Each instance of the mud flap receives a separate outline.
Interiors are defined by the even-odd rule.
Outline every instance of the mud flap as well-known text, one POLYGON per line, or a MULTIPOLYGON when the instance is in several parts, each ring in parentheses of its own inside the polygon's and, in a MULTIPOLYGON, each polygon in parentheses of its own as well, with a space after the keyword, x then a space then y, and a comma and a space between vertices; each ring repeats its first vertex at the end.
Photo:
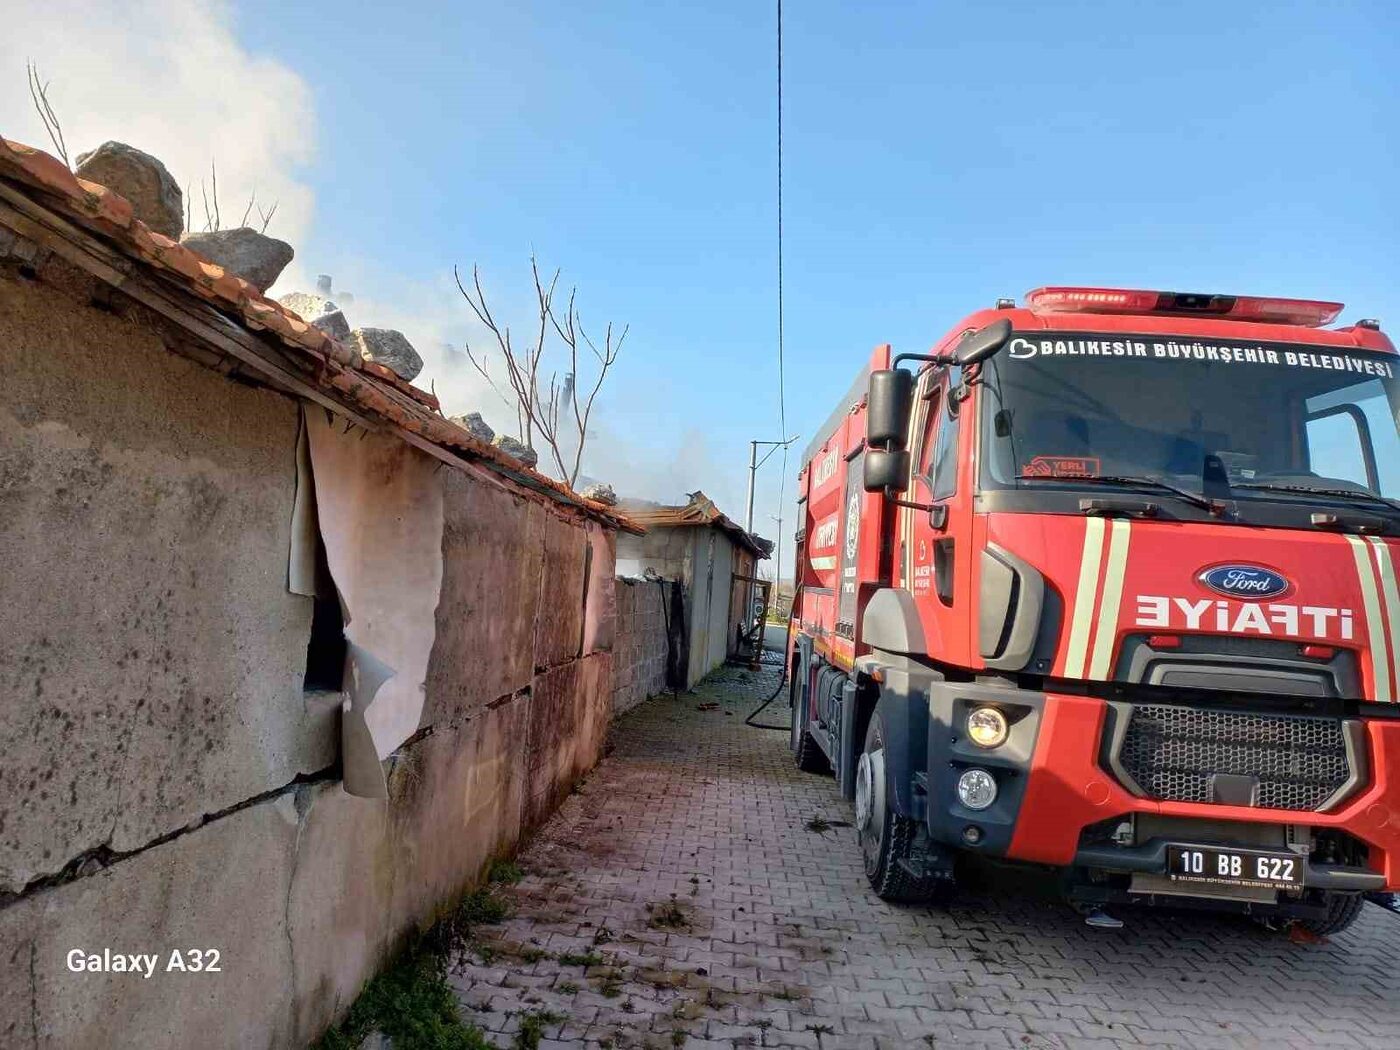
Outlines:
POLYGON ((854 801, 857 759, 864 741, 856 738, 858 728, 863 736, 864 726, 857 726, 857 684, 849 679, 843 686, 841 700, 840 735, 838 746, 839 761, 833 763, 842 796, 849 801, 854 801))
POLYGON ((887 736, 885 759, 894 796, 890 805, 895 814, 923 821, 927 815, 922 796, 915 796, 914 783, 915 774, 926 774, 927 767, 929 711, 928 692, 931 682, 943 680, 940 675, 925 668, 913 666, 907 659, 876 654, 876 659, 884 671, 878 707, 887 736))

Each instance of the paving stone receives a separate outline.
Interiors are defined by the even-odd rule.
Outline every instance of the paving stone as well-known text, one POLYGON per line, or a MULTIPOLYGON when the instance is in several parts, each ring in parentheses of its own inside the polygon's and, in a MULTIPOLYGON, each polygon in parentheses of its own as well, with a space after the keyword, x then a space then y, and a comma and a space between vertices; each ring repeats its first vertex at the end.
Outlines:
MULTIPOLYGON (((532 964, 499 954, 489 966, 471 961, 453 979, 463 1005, 490 1003, 493 1013, 467 1013, 507 1047, 528 994, 569 1019, 541 1046, 671 1046, 673 1031, 685 1034, 687 1048, 800 1047, 818 1050, 982 1046, 1028 1050, 1142 1046, 1231 1047, 1400 1046, 1400 917, 1370 905, 1354 928, 1322 945, 1300 946, 1243 920, 1122 908, 1123 931, 1095 931, 1032 879, 988 875, 943 908, 895 907, 870 895, 850 829, 806 830, 812 817, 849 822, 850 812, 830 779, 800 774, 789 759, 786 734, 746 728, 742 719, 774 688, 776 675, 725 668, 690 693, 653 697, 629 712, 612 728, 610 756, 542 829, 519 861, 530 874, 512 889, 517 910, 493 935, 555 954, 532 964), (556 957, 563 952, 600 954, 602 966, 565 966, 556 957), (571 996, 558 991, 561 982, 579 987, 571 996)), ((790 712, 775 704, 763 716, 784 723, 790 712)))

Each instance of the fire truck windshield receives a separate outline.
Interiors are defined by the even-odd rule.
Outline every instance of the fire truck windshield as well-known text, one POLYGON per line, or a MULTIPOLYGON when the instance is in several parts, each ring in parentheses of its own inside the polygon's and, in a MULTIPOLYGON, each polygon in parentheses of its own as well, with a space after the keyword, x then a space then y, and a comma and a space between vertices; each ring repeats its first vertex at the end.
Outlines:
POLYGON ((1193 492, 1227 484, 1230 499, 1316 502, 1309 490, 1355 493, 1363 506, 1366 496, 1400 498, 1400 437, 1396 427, 1400 404, 1400 358, 1385 353, 1292 344, 1173 339, 1167 337, 1040 332, 1018 336, 984 366, 982 488, 1064 489, 1073 477, 1150 478, 1193 492))

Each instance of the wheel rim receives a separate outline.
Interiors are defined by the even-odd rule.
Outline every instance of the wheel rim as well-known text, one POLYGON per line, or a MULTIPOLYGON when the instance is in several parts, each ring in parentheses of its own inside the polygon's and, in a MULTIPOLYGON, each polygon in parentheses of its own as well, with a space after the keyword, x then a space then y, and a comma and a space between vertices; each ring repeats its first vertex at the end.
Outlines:
POLYGON ((878 867, 884 832, 886 811, 885 798, 885 776, 883 747, 862 753, 858 763, 856 782, 856 821, 858 834, 867 872, 878 867))
POLYGON ((871 816, 871 799, 872 791, 870 754, 862 753, 858 762, 855 785, 855 806, 856 824, 858 831, 863 833, 868 826, 871 816))

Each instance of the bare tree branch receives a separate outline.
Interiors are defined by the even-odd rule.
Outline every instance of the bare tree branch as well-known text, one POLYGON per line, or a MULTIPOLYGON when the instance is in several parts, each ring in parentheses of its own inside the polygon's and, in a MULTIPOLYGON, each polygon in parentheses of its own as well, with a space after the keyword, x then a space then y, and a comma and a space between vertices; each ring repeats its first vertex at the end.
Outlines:
POLYGON ((469 289, 454 266, 454 280, 478 321, 490 332, 503 359, 512 396, 508 398, 489 371, 487 355, 467 342, 464 347, 468 360, 500 398, 515 405, 520 439, 529 446, 536 432, 541 437, 560 476, 572 486, 579 476, 593 405, 610 368, 616 361, 628 329, 614 339, 614 327, 608 324, 601 349, 583 328, 576 305, 576 289, 572 289, 562 319, 554 304, 560 271, 556 270, 547 282, 541 275, 537 259, 531 255, 531 272, 536 296, 537 324, 532 327, 533 342, 519 347, 512 339, 509 327, 500 326, 490 310, 476 266, 469 289), (557 371, 550 370, 547 386, 541 391, 541 372, 551 341, 563 342, 569 354, 569 369, 562 385, 557 371), (586 397, 580 398, 578 358, 580 340, 598 362, 598 372, 586 397))
POLYGON ((556 328, 570 348, 572 365, 575 379, 572 390, 572 405, 576 429, 580 439, 575 449, 573 468, 568 474, 572 482, 580 470, 584 441, 594 402, 610 368, 615 363, 628 330, 626 326, 614 342, 612 323, 608 324, 604 339, 604 349, 600 352, 592 339, 588 336, 574 307, 572 294, 566 324, 561 328, 556 323, 556 328), (599 370, 592 388, 581 407, 578 398, 577 345, 578 339, 582 339, 598 360, 599 370))
POLYGON ((265 234, 270 223, 277 210, 280 200, 274 202, 270 210, 264 211, 259 205, 258 209, 262 222, 259 232, 265 234))
POLYGON ((473 291, 469 291, 463 284, 458 268, 454 266, 454 279, 462 295, 477 318, 492 334, 505 361, 512 394, 509 398, 500 388, 489 372, 487 358, 474 350, 469 340, 464 342, 464 349, 469 361, 502 400, 516 405, 518 434, 521 440, 527 444, 531 417, 529 392, 518 385, 519 373, 512 350, 508 328, 503 331, 496 323, 487 303, 480 281, 479 268, 473 267, 473 291))
POLYGON ((254 188, 239 224, 240 228, 248 226, 248 219, 253 209, 256 202, 256 188, 254 188))
POLYGON ((70 171, 73 167, 67 149, 60 123, 49 101, 48 94, 49 83, 42 81, 36 65, 31 61, 26 61, 29 88, 32 102, 56 151, 70 171))

